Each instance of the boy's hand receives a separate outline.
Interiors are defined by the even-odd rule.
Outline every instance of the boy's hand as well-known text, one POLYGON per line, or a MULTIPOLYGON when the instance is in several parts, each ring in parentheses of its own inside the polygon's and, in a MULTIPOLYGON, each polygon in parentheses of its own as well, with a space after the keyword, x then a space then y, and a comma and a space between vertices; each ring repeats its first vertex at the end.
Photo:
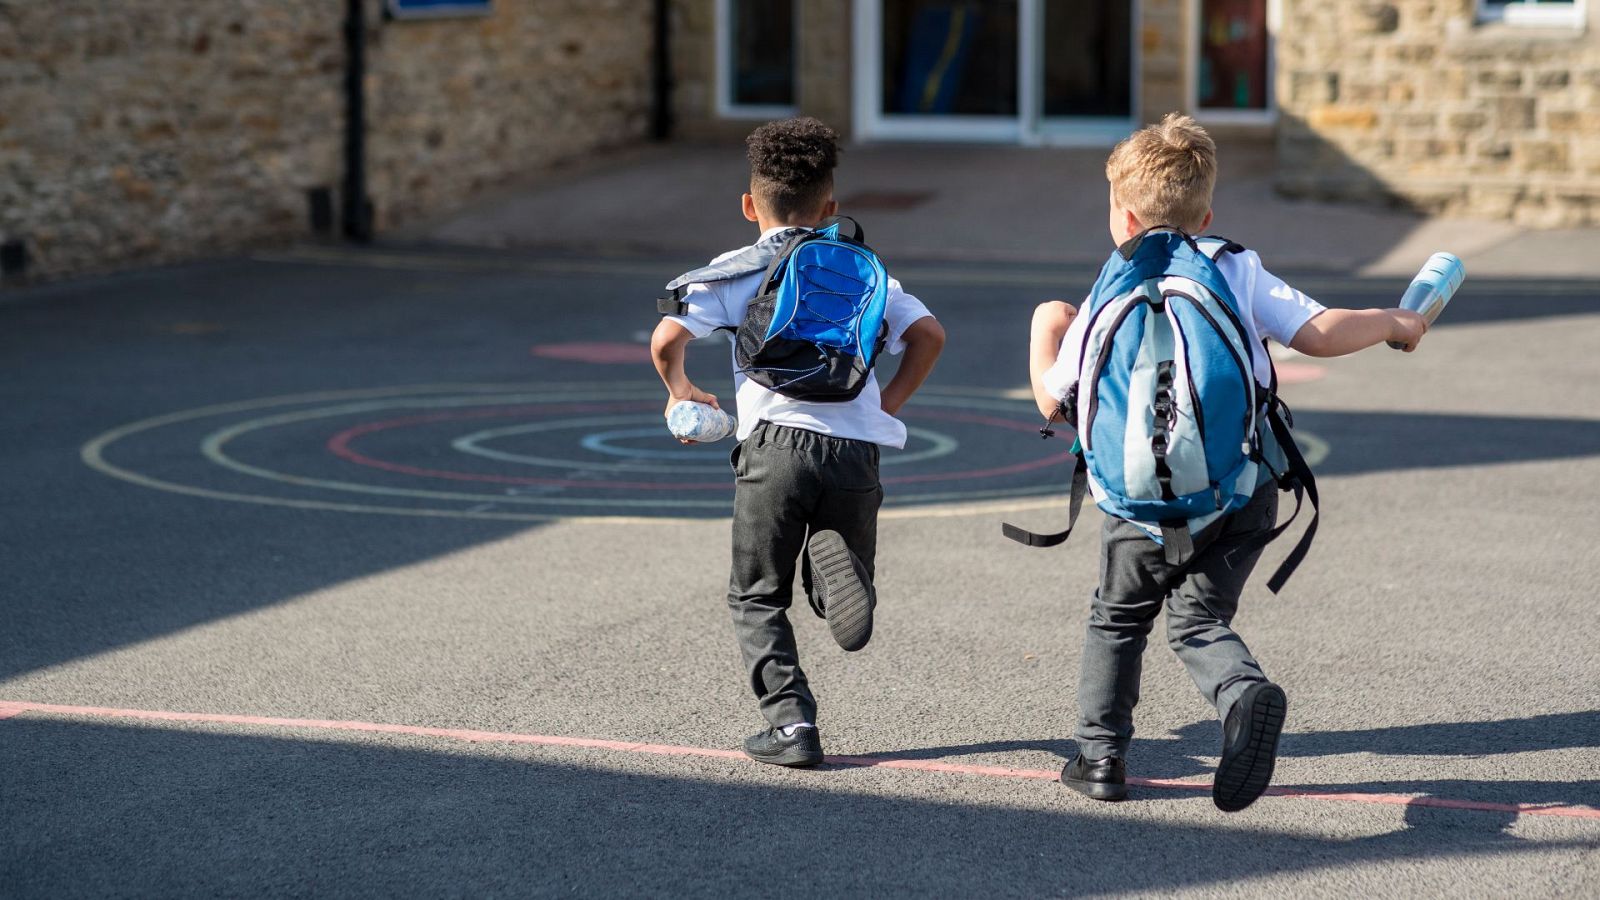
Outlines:
MULTIPOLYGON (((664 413, 669 413, 673 406, 680 402, 686 401, 697 402, 709 405, 720 410, 720 406, 716 396, 700 389, 691 383, 687 384, 675 391, 669 392, 669 396, 664 413)), ((696 441, 680 438, 679 442, 686 445, 698 443, 696 441)))
POLYGON ((1387 340, 1406 352, 1414 351, 1429 328, 1427 321, 1419 314, 1409 310, 1396 308, 1387 311, 1391 318, 1391 331, 1387 340))
POLYGON ((721 410, 717 397, 713 394, 703 391, 691 383, 687 383, 669 392, 669 399, 666 405, 665 412, 669 412, 673 406, 680 402, 686 401, 702 403, 721 410))

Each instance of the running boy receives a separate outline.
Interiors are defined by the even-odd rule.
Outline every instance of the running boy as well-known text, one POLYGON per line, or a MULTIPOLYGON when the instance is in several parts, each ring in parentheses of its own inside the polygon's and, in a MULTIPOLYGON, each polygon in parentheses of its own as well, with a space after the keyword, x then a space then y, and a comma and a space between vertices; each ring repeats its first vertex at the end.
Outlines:
MULTIPOLYGON (((1167 638, 1202 694, 1223 720, 1224 741, 1213 789, 1214 802, 1225 811, 1240 810, 1254 801, 1269 784, 1287 703, 1283 690, 1269 679, 1231 626, 1243 586, 1261 551, 1261 538, 1275 526, 1278 489, 1265 465, 1249 503, 1193 534, 1191 555, 1179 564, 1139 526, 1108 514, 1103 527, 1099 585, 1091 600, 1078 687, 1077 755, 1060 773, 1063 783, 1097 800, 1121 800, 1127 796, 1124 758, 1129 749, 1146 638, 1164 604, 1167 611, 1167 638)), ((1215 143, 1192 118, 1171 113, 1158 124, 1137 131, 1115 148, 1107 163, 1110 234, 1120 248, 1151 226, 1174 226, 1190 235, 1202 234, 1212 223, 1212 196, 1217 172, 1215 143)), ((1309 356, 1335 357, 1391 340, 1413 350, 1428 327, 1420 315, 1401 309, 1329 310, 1266 271, 1255 253, 1235 247, 1214 260, 1234 296, 1249 339, 1254 377, 1264 387, 1271 384, 1271 364, 1261 338, 1268 337, 1309 356)), ((1057 421, 1078 375, 1087 318, 1066 303, 1049 301, 1036 309, 1030 333, 1030 383, 1041 412, 1057 421)), ((1283 471, 1281 452, 1269 430, 1260 439, 1272 469, 1283 471)))
MULTIPOLYGON (((806 403, 768 389, 735 369, 739 445, 732 452, 736 483, 730 587, 727 598, 743 660, 768 728, 744 741, 746 754, 757 761, 788 766, 811 766, 822 762, 816 703, 798 659, 795 635, 787 615, 798 557, 804 552, 802 579, 813 609, 827 620, 833 636, 845 650, 859 650, 870 637, 875 594, 873 587, 877 513, 883 496, 878 474, 880 446, 903 448, 907 431, 895 415, 929 375, 944 344, 944 331, 922 303, 889 278, 884 316, 885 352, 906 354, 894 377, 881 389, 872 375, 854 400, 806 403)), ((838 211, 832 188, 838 152, 836 132, 814 118, 798 118, 764 124, 747 138, 751 188, 742 197, 743 216, 761 230, 758 243, 717 257, 700 282, 678 278, 682 314, 664 316, 652 337, 652 356, 669 394, 668 408, 683 399, 717 405, 717 398, 692 384, 684 370, 685 343, 720 328, 739 327, 764 275, 760 272, 731 279, 714 278, 718 266, 743 272, 751 259, 769 258, 796 229, 813 229, 838 211)))

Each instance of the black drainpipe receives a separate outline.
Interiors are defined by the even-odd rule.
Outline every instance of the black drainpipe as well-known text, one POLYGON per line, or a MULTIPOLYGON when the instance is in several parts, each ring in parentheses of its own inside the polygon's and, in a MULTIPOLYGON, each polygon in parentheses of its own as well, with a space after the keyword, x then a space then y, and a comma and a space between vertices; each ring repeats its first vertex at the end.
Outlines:
POLYGON ((670 139, 673 128, 671 55, 670 36, 670 10, 671 0, 654 0, 654 28, 652 94, 652 137, 659 142, 670 139))
POLYGON ((365 20, 365 0, 348 0, 344 32, 347 57, 344 83, 346 111, 344 154, 345 168, 342 193, 343 209, 343 232, 349 240, 361 243, 369 242, 373 235, 373 210, 367 191, 365 160, 366 127, 364 94, 366 25, 365 20))

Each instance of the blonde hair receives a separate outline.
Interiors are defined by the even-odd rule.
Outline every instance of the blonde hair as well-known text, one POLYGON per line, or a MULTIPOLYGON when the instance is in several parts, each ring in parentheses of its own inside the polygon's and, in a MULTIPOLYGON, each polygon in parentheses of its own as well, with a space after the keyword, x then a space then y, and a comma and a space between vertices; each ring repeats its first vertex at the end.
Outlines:
POLYGON ((1116 146, 1106 163, 1106 173, 1116 203, 1130 211, 1146 226, 1169 225, 1192 231, 1200 229, 1211 206, 1217 171, 1216 146, 1209 134, 1191 117, 1175 112, 1167 114, 1159 123, 1138 130, 1116 146))

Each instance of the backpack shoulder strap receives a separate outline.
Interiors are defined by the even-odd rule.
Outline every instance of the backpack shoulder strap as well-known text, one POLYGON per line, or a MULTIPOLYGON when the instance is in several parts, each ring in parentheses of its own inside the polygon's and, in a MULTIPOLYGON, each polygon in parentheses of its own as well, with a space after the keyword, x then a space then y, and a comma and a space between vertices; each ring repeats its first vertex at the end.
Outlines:
POLYGON ((1196 239, 1196 243, 1201 252, 1214 262, 1219 261, 1224 254, 1234 254, 1242 252, 1246 249, 1243 245, 1218 235, 1209 235, 1196 239))
POLYGON ((727 281, 766 271, 770 277, 770 267, 782 258, 795 239, 814 233, 809 229, 795 227, 784 230, 708 265, 680 274, 666 285, 667 295, 657 299, 657 311, 664 315, 683 315, 688 311, 682 297, 691 284, 727 281))

